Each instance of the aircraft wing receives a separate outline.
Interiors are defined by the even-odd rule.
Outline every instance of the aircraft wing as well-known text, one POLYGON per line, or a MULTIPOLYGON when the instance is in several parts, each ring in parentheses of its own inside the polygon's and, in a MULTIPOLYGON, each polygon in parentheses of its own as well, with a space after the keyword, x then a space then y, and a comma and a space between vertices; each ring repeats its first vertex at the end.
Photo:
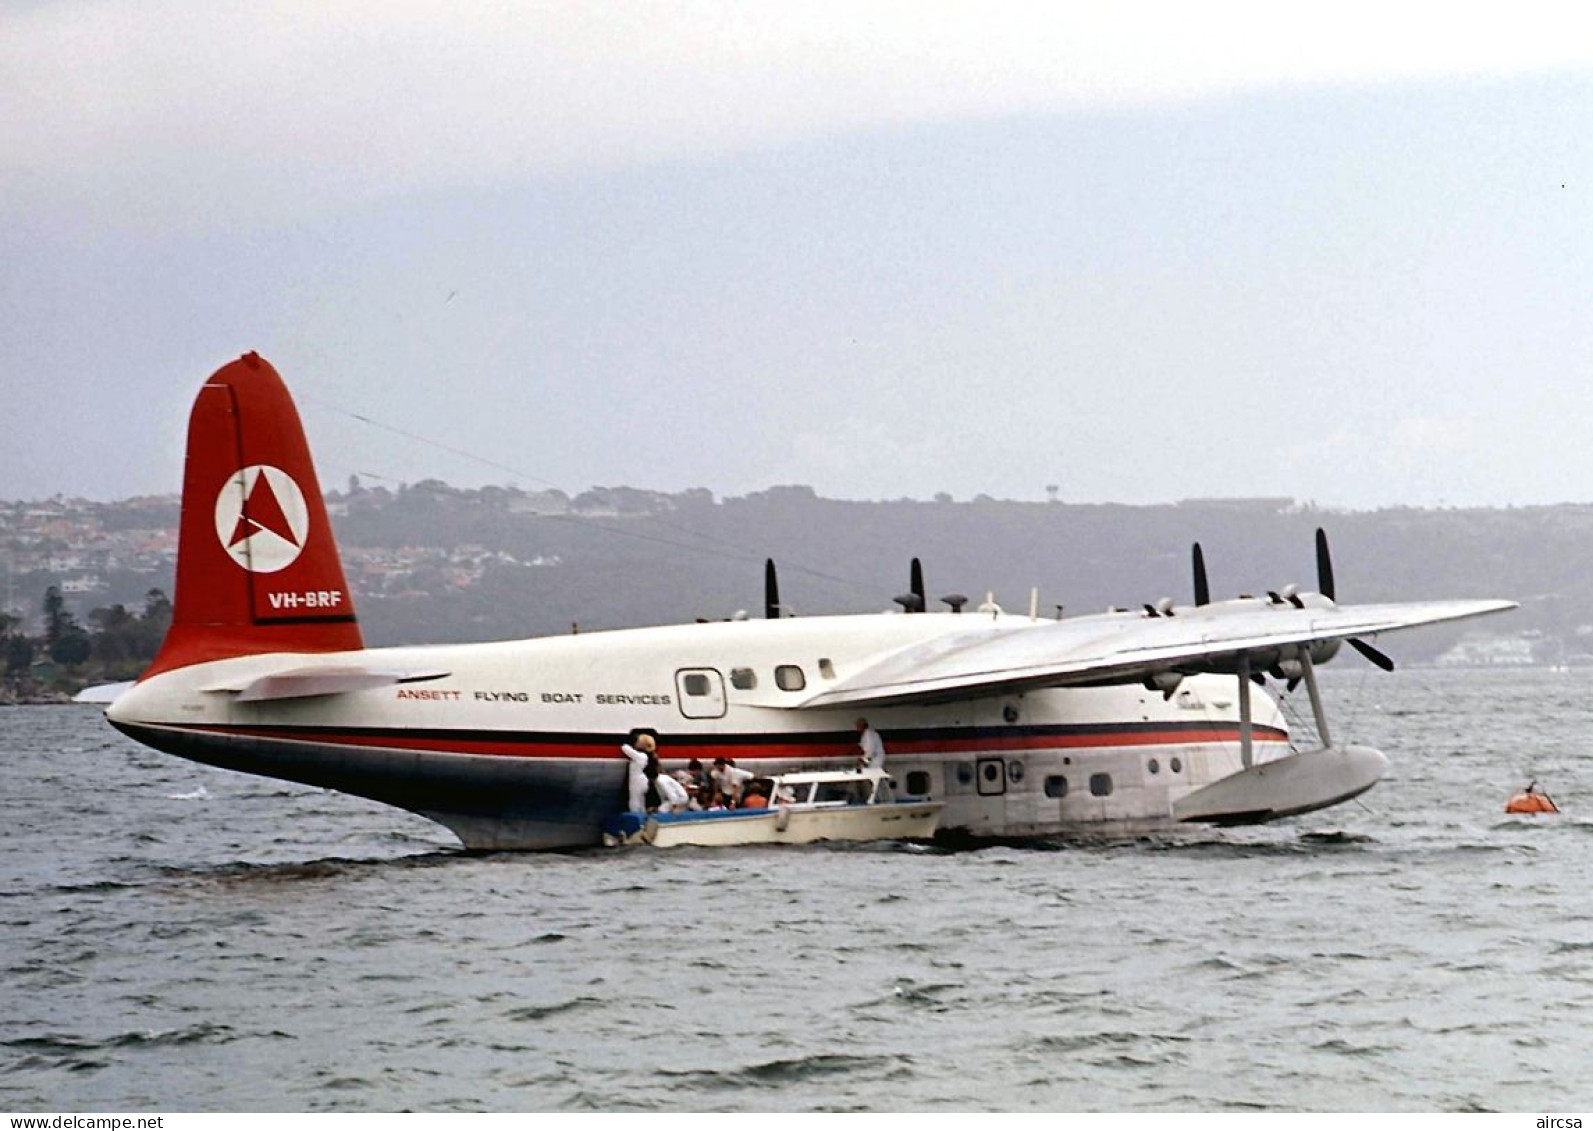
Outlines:
POLYGON ((1496 613, 1516 607, 1514 602, 1491 600, 1449 601, 1376 605, 1303 607, 1252 599, 1177 610, 1175 615, 1116 613, 1045 622, 1016 629, 987 622, 969 629, 894 653, 796 705, 801 709, 859 705, 892 705, 1019 692, 1033 688, 1136 683, 1158 674, 1234 671, 1241 655, 1248 656, 1255 671, 1297 655, 1301 647, 1496 613))

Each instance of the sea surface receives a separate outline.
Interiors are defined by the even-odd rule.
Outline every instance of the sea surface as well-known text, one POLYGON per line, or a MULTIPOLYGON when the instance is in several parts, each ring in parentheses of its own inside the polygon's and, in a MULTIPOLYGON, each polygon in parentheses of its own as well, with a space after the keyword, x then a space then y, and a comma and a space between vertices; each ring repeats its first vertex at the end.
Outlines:
POLYGON ((1372 742, 1391 756, 1392 773, 1361 802, 1269 826, 952 851, 904 845, 464 855, 446 832, 412 816, 334 794, 201 767, 132 744, 88 707, 0 708, 0 1109, 13 1111, 284 1110, 1359 1110, 1588 1112, 1593 1098, 1593 671, 1372 671, 1349 658, 1325 680, 1337 739, 1372 742), (1557 818, 1506 817, 1502 803, 1533 777, 1562 805, 1557 818))

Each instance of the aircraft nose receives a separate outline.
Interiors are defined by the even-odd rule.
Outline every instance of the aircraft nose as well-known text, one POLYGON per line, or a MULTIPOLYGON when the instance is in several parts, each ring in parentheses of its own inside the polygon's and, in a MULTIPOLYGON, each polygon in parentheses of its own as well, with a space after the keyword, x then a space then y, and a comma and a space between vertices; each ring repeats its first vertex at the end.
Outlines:
POLYGON ((135 684, 125 690, 105 708, 106 718, 113 723, 133 721, 136 716, 136 703, 141 697, 139 686, 135 684))

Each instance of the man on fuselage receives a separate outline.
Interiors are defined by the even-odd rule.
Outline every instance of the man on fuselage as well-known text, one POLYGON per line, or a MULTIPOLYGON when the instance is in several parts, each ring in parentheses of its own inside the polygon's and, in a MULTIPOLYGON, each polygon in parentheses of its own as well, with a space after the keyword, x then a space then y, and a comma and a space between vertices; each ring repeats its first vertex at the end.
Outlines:
POLYGON ((859 745, 858 768, 862 770, 874 769, 883 771, 885 762, 885 749, 882 738, 869 724, 866 718, 859 717, 856 721, 856 728, 859 735, 859 745))

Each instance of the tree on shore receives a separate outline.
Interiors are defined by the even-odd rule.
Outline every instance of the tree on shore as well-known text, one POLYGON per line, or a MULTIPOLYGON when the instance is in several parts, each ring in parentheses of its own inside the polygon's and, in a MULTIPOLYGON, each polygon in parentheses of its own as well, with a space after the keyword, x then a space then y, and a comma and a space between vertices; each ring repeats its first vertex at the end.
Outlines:
POLYGON ((88 634, 78 623, 70 611, 66 609, 64 599, 58 587, 49 586, 44 599, 45 629, 45 646, 51 659, 64 667, 75 668, 89 659, 93 652, 93 645, 88 634))
POLYGON ((21 631, 20 617, 0 613, 0 698, 21 696, 24 700, 41 691, 35 666, 38 659, 45 656, 61 669, 52 679, 55 693, 70 692, 88 684, 135 678, 153 659, 171 622, 172 606, 163 589, 149 589, 140 614, 119 603, 89 611, 87 628, 69 611, 58 587, 50 586, 43 601, 44 622, 42 635, 34 639, 21 631))
POLYGON ((32 640, 20 632, 20 618, 0 612, 0 670, 8 681, 13 681, 26 673, 34 660, 35 646, 32 640))

